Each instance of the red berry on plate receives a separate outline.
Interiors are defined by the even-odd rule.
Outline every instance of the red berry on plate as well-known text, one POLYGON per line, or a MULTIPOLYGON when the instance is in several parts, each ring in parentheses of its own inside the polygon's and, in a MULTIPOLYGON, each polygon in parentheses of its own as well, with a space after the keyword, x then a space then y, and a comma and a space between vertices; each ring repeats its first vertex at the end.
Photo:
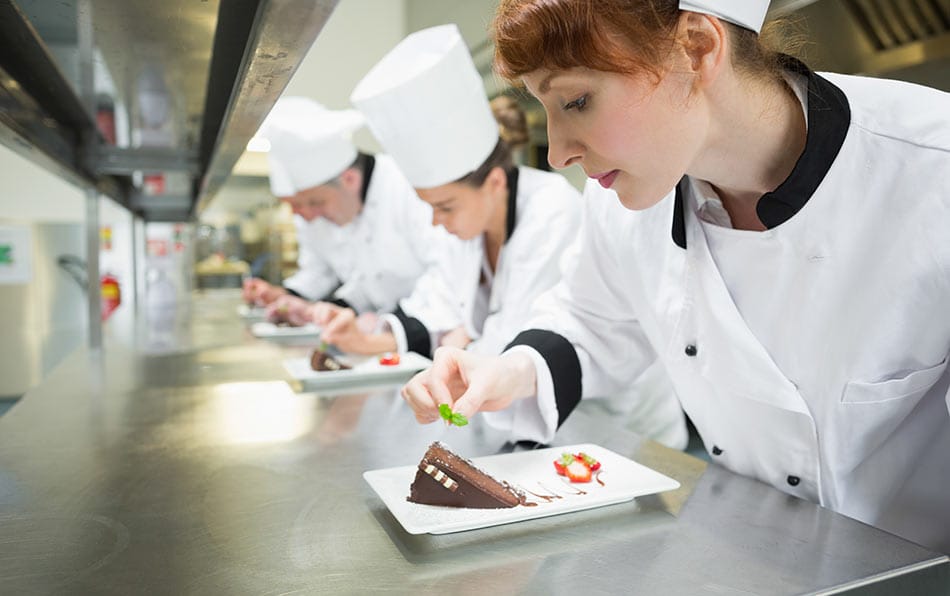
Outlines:
POLYGON ((590 482, 592 475, 591 469, 580 460, 576 460, 566 467, 566 477, 572 482, 590 482))
POLYGON ((387 353, 379 357, 379 364, 386 366, 393 366, 398 365, 400 361, 400 357, 398 353, 387 353))

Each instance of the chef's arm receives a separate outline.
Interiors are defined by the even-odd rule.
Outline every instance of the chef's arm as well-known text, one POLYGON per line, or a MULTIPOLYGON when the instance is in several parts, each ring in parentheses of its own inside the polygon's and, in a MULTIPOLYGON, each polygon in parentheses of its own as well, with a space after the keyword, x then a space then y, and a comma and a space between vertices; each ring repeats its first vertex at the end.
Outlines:
POLYGON ((510 433, 515 440, 525 440, 545 444, 553 439, 556 431, 580 401, 582 393, 582 384, 580 364, 573 346, 563 337, 555 333, 543 330, 528 330, 520 334, 502 354, 502 358, 528 358, 534 373, 535 399, 517 399, 505 410, 494 412, 483 412, 486 422, 496 428, 510 433))
MULTIPOLYGON (((334 297, 333 291, 315 301, 320 302, 327 302, 343 308, 352 308, 352 306, 343 299, 334 297)), ((284 286, 283 288, 287 294, 309 301, 309 298, 301 294, 292 288, 284 286)))
POLYGON ((414 352, 429 357, 433 354, 433 346, 438 346, 438 340, 419 319, 409 315, 399 306, 394 312, 381 316, 380 332, 388 332, 392 337, 395 343, 396 349, 399 353, 414 352))
POLYGON ((514 438, 549 442, 557 428, 584 397, 609 397, 629 387, 657 358, 636 316, 636 305, 629 293, 629 273, 605 241, 603 231, 611 214, 600 201, 585 201, 584 225, 578 243, 565 252, 563 278, 555 287, 541 295, 534 303, 524 329, 509 346, 506 353, 518 350, 530 354, 535 363, 537 382, 537 399, 518 400, 512 413, 501 411, 487 414, 486 420, 494 426, 509 430, 514 438))
POLYGON ((569 265, 573 253, 580 249, 573 244, 580 241, 577 222, 582 221, 579 196, 571 187, 568 193, 551 190, 545 193, 544 200, 545 211, 531 214, 532 221, 522 223, 505 248, 505 271, 499 273, 494 282, 499 285, 492 289, 491 311, 482 325, 480 334, 467 348, 481 353, 499 354, 525 326, 532 316, 532 306, 539 297, 562 280, 562 273, 569 265))
POLYGON ((287 291, 307 300, 316 301, 321 299, 335 291, 341 282, 327 260, 322 255, 318 245, 309 233, 304 232, 302 228, 298 226, 298 272, 284 280, 282 285, 287 291))
POLYGON ((317 301, 330 294, 339 286, 339 281, 331 269, 327 266, 322 266, 318 263, 309 260, 305 261, 301 260, 300 268, 297 273, 284 280, 282 285, 287 292, 310 301, 317 301))
POLYGON ((443 336, 461 325, 461 316, 460 299, 451 288, 453 284, 449 281, 454 267, 459 268, 457 251, 446 250, 439 261, 429 265, 426 271, 417 281, 410 296, 402 299, 394 312, 381 317, 382 329, 393 333, 400 354, 411 351, 430 357, 439 345, 443 336))

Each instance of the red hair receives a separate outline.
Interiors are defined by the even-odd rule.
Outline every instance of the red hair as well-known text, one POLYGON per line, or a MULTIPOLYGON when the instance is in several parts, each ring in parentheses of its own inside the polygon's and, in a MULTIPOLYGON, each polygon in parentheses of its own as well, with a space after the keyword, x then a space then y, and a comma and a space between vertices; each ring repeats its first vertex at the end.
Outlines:
POLYGON ((555 70, 584 67, 596 70, 629 74, 645 71, 658 75, 668 53, 673 47, 675 31, 680 13, 677 0, 501 0, 493 24, 495 47, 495 68, 504 78, 515 79, 540 68, 555 70))
MULTIPOLYGON (((561 70, 577 67, 626 74, 648 72, 658 81, 669 53, 673 50, 680 11, 678 0, 501 0, 494 19, 495 69, 503 77, 513 80, 538 69, 561 70)), ((732 62, 738 69, 756 75, 777 78, 781 77, 780 52, 795 53, 800 42, 785 40, 793 31, 792 22, 779 20, 766 23, 760 36, 750 30, 724 22, 732 43, 732 62)))

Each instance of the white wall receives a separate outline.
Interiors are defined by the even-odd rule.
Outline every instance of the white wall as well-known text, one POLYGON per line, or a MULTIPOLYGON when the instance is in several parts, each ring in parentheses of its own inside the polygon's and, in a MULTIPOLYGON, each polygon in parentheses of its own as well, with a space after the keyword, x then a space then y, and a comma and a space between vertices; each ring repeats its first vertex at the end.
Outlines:
POLYGON ((497 0, 407 0, 407 33, 438 25, 454 23, 458 26, 463 38, 471 51, 477 68, 483 73, 487 94, 494 95, 505 85, 495 78, 490 68, 492 54, 489 39, 489 29, 498 3, 497 0))
POLYGON ((84 201, 84 194, 82 190, 60 179, 41 167, 29 161, 5 146, 0 145, 0 220, 5 219, 26 222, 81 222, 85 220, 84 201))
MULTIPOLYGON (((406 0, 340 0, 336 8, 282 95, 310 97, 333 109, 350 108, 349 96, 356 84, 380 58, 406 35, 406 0)), ((378 144, 365 129, 355 135, 356 144, 368 151, 378 151, 378 144)))

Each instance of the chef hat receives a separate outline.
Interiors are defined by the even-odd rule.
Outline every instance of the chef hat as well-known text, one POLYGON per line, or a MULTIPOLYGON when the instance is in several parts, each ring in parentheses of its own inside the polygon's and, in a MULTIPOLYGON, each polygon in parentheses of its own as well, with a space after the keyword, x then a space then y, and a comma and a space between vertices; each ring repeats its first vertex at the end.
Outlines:
POLYGON ((268 156, 269 179, 271 192, 275 197, 280 198, 288 197, 295 194, 296 190, 288 174, 282 165, 274 157, 270 152, 268 156))
POLYGON ((269 160, 270 164, 276 164, 277 177, 290 184, 296 192, 326 183, 336 177, 355 161, 358 153, 351 139, 352 133, 363 124, 363 117, 354 110, 333 111, 327 109, 318 103, 311 101, 311 106, 304 108, 297 106, 288 117, 282 116, 277 118, 267 127, 266 136, 271 145, 269 160))
POLYGON ((715 16, 721 19, 754 31, 758 33, 762 27, 769 4, 769 0, 679 0, 679 8, 683 10, 707 14, 715 16))
POLYGON ((387 153, 391 155, 412 185, 417 188, 429 188, 455 181, 480 167, 489 156, 498 142, 498 127, 489 106, 481 79, 456 25, 450 24, 425 29, 409 35, 378 62, 357 85, 351 96, 352 103, 365 115, 370 128, 387 153))
MULTIPOLYGON (((322 108, 318 103, 309 98, 288 96, 279 98, 259 128, 255 136, 270 140, 268 134, 280 126, 286 126, 290 123, 299 122, 306 118, 307 114, 312 114, 322 108)), ((273 152, 269 152, 267 157, 271 192, 276 197, 284 197, 293 195, 296 191, 285 168, 275 159, 273 152)))

